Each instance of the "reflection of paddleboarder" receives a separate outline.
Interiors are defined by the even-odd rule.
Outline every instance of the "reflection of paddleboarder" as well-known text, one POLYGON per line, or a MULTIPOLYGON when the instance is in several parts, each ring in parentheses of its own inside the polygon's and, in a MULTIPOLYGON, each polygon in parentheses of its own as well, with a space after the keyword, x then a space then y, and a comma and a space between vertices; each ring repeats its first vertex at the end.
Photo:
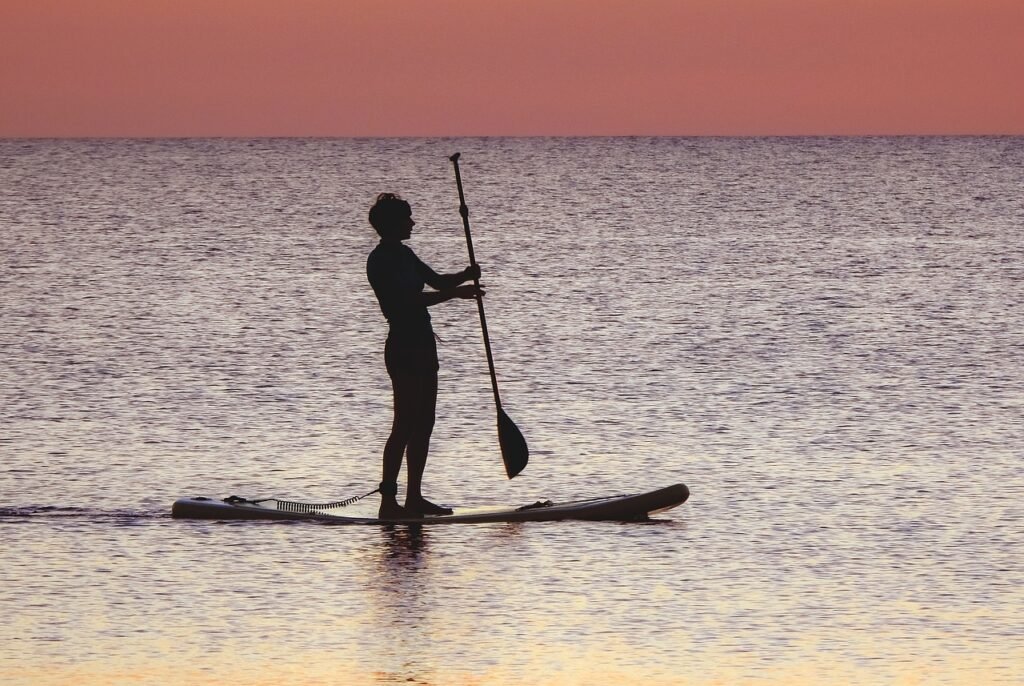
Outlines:
POLYGON ((450 514, 452 510, 431 503, 422 496, 421 485, 433 427, 438 386, 438 357, 428 307, 455 298, 472 299, 484 293, 475 285, 462 285, 465 281, 479 279, 479 267, 474 265, 456 274, 438 275, 401 242, 411 237, 413 222, 410 204, 392 193, 381 193, 369 213, 369 221, 382 239, 367 259, 367 276, 389 325, 384 357, 394 391, 394 417, 391 432, 384 449, 379 518, 417 517, 426 514, 450 514), (397 481, 404 453, 406 458, 407 486, 405 507, 397 504, 397 481), (431 286, 435 291, 422 292, 425 284, 431 286))

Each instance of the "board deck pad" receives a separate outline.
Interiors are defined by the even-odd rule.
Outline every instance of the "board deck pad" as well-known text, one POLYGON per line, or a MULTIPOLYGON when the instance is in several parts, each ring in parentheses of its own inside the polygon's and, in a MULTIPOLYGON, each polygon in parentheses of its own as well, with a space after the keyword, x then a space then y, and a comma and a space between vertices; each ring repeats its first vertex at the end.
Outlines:
POLYGON ((376 517, 377 501, 373 499, 346 506, 320 507, 316 505, 274 499, 250 500, 234 497, 225 498, 191 497, 178 499, 172 506, 172 517, 187 519, 236 520, 308 520, 344 524, 370 524, 393 523, 426 524, 577 520, 635 521, 648 519, 650 515, 682 505, 690 495, 684 484, 674 485, 638 494, 618 495, 555 503, 543 500, 514 507, 503 506, 457 507, 451 515, 428 516, 414 519, 382 520, 376 517))

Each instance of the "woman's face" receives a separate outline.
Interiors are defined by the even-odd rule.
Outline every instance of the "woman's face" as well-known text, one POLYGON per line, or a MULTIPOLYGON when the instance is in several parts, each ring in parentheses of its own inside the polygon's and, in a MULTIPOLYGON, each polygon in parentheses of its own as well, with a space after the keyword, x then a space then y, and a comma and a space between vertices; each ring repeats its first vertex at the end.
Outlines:
POLYGON ((400 240, 405 240, 411 237, 411 232, 415 222, 410 215, 400 220, 396 224, 396 228, 397 238, 400 240))

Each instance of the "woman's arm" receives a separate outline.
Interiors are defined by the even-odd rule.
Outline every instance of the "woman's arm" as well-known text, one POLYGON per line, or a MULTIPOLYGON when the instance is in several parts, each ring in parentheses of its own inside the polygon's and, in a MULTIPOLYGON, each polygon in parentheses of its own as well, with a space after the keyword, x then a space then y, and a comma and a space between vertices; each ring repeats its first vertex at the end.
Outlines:
POLYGON ((486 293, 479 287, 474 284, 468 284, 466 285, 460 285, 442 290, 423 292, 418 294, 422 304, 428 307, 443 302, 456 298, 467 299, 471 299, 476 298, 478 294, 482 297, 486 293))
POLYGON ((484 291, 474 284, 462 286, 465 281, 474 279, 478 280, 480 275, 480 265, 472 265, 460 272, 452 274, 437 274, 432 271, 428 274, 424 274, 425 282, 436 290, 432 292, 423 292, 419 294, 422 304, 428 307, 455 298, 472 299, 479 295, 484 295, 484 291))
POLYGON ((427 275, 425 280, 428 285, 439 291, 443 291, 453 289, 467 281, 480 278, 480 269, 479 265, 472 265, 458 273, 441 275, 434 273, 427 275))

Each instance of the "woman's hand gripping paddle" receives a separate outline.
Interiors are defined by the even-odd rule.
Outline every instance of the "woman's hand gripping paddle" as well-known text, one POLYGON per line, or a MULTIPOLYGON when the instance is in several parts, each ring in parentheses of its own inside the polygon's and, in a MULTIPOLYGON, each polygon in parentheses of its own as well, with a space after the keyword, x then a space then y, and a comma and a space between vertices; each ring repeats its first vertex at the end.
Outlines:
MULTIPOLYGON (((529 450, 525 440, 518 428, 502 409, 482 298, 478 295, 476 299, 497 413, 497 428, 500 447, 506 471, 509 479, 513 478, 527 466, 529 450)), ((460 214, 462 218, 471 266, 476 264, 468 216, 469 214, 464 195, 459 166, 460 153, 456 153, 449 158, 454 167, 460 202, 460 214)), ((478 289, 480 284, 478 277, 473 280, 478 289)))

